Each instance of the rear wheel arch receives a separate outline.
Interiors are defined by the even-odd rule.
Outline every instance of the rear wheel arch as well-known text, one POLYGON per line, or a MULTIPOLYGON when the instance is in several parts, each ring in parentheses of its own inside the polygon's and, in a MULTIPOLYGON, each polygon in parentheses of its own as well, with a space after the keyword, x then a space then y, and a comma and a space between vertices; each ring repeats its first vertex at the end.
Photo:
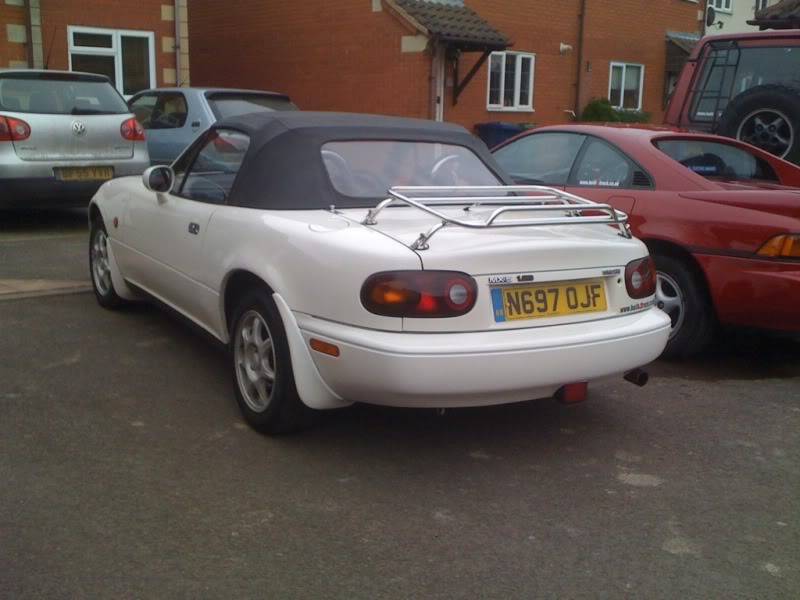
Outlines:
POLYGON ((666 255, 681 261, 687 265, 702 284, 710 299, 710 287, 705 272, 692 253, 682 246, 673 242, 655 238, 648 239, 641 238, 647 247, 651 255, 666 255))
POLYGON ((274 289, 262 278, 248 270, 244 269, 236 269, 228 274, 223 284, 222 303, 223 301, 222 312, 225 330, 229 335, 232 326, 231 319, 233 311, 236 309, 238 301, 247 293, 252 290, 261 289, 266 291, 271 295, 274 289))

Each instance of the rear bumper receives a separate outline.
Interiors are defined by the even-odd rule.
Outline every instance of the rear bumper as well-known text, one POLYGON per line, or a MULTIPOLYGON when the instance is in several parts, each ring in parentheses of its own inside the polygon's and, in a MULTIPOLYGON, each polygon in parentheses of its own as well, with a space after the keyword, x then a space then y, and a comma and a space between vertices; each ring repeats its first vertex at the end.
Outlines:
POLYGON ((800 262, 793 262, 711 255, 695 255, 706 275, 719 321, 723 324, 779 331, 800 332, 800 262))
POLYGON ((375 404, 412 407, 446 407, 500 404, 550 396, 565 383, 593 380, 615 375, 650 362, 660 355, 667 341, 670 325, 668 317, 655 308, 642 313, 583 324, 472 333, 403 333, 368 330, 295 314, 298 326, 306 347, 312 337, 335 344, 341 350, 338 358, 312 351, 313 362, 325 385, 337 396, 346 400, 375 404))
POLYGON ((46 208, 88 206, 92 196, 105 181, 61 181, 55 177, 54 169, 61 167, 113 167, 115 177, 139 175, 151 165, 144 144, 138 145, 130 159, 65 161, 24 161, 9 153, 0 153, 0 208, 46 208))

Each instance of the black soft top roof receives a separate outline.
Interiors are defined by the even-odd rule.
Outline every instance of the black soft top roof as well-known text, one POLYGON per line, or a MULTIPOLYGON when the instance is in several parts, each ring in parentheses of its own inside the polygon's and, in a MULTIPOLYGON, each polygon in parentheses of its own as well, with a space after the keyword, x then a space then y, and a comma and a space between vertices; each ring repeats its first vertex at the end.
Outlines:
POLYGON ((327 208, 332 205, 342 208, 374 206, 381 198, 356 198, 343 195, 334 189, 322 159, 321 148, 326 142, 352 140, 384 140, 429 142, 456 145, 471 149, 503 182, 510 183, 484 144, 461 126, 418 119, 359 114, 320 112, 262 112, 232 117, 216 123, 213 129, 235 129, 250 136, 250 144, 228 199, 230 205, 263 209, 314 209, 327 208))

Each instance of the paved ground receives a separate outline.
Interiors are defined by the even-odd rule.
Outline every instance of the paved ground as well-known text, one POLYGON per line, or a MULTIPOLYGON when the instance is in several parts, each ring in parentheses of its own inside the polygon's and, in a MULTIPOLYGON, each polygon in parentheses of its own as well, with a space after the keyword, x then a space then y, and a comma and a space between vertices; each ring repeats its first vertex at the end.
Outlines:
MULTIPOLYGON (((0 301, 0 598, 156 598, 196 597, 357 598, 530 598, 534 597, 793 598, 800 590, 800 342, 751 336, 728 339, 692 364, 655 363, 651 383, 643 390, 619 381, 594 386, 590 402, 570 408, 546 401, 483 409, 449 411, 443 418, 430 411, 357 407, 333 413, 317 429, 295 437, 267 438, 250 431, 240 419, 232 397, 224 353, 175 320, 146 305, 117 313, 100 310, 90 293, 0 301)), ((67 237, 41 239, 63 254, 33 256, 25 269, 7 262, 20 260, 20 226, 0 231, 0 277, 83 279, 85 239, 77 223, 67 237)), ((42 226, 48 232, 61 227, 59 221, 42 226)), ((27 235, 49 235, 33 225, 27 235)))

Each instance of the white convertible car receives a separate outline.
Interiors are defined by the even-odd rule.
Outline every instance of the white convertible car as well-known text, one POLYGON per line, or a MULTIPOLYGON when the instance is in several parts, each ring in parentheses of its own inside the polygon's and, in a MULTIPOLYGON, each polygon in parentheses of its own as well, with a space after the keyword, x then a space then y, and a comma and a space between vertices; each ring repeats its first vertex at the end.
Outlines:
POLYGON ((150 167, 142 177, 125 177, 105 183, 90 203, 90 269, 98 302, 109 309, 142 297, 156 298, 228 345, 237 400, 248 423, 269 434, 299 428, 313 412, 360 402, 398 406, 448 407, 496 404, 560 395, 567 400, 582 400, 587 381, 619 374, 642 384, 646 374, 637 369, 662 353, 670 328, 670 318, 654 307, 655 270, 644 245, 630 235, 624 214, 552 188, 512 185, 483 145, 460 126, 377 116, 295 112, 252 114, 219 122, 192 144, 172 166, 150 167))

